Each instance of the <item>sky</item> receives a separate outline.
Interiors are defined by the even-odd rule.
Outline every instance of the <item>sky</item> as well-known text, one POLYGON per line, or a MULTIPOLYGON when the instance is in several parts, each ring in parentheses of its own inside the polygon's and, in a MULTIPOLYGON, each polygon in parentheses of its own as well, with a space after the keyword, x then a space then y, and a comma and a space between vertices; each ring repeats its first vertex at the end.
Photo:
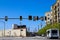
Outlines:
MULTIPOLYGON (((45 13, 51 11, 51 6, 57 1, 55 0, 0 0, 0 18, 4 18, 6 16, 8 16, 8 18, 20 18, 18 17, 21 16, 24 18, 28 18, 29 15, 36 16, 40 16, 38 17, 45 16, 45 13)), ((4 21, 5 22, 5 29, 12 29, 12 24, 16 24, 20 25, 20 21, 22 25, 23 25, 23 24, 27 26, 27 28, 30 28, 30 31, 34 31, 38 30, 38 25, 40 25, 42 22, 43 28, 45 26, 45 22, 40 20, 36 21, 31 20, 31 21, 26 19, 21 21, 19 19, 15 20, 14 19, 12 20, 7 19, 9 20, 6 22, 5 21, 6 20, 2 20, 0 19, 0 29, 3 29, 4 27, 4 23, 2 22, 1 21, 4 21)), ((41 26, 39 26, 39 28, 40 30, 41 26)))

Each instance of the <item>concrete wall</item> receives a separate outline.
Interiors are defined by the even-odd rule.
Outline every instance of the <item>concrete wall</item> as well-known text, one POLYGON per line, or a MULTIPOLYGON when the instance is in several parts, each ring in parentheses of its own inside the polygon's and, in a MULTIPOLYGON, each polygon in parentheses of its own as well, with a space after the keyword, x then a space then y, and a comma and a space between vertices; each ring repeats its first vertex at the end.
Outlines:
MULTIPOLYGON (((26 29, 13 29, 11 30, 5 30, 5 36, 19 36, 17 37, 24 36, 25 38, 26 34, 26 29), (22 31, 21 32, 21 30, 22 30, 22 31)), ((4 36, 4 31, 0 30, 0 37, 4 36)))

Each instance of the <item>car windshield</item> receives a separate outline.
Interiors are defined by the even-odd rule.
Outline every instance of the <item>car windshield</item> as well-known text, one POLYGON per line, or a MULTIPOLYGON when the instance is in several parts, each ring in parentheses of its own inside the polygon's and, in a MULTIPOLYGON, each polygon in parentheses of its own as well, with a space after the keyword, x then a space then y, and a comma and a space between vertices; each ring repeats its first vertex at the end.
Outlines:
POLYGON ((52 34, 55 35, 57 34, 57 30, 52 30, 52 34))

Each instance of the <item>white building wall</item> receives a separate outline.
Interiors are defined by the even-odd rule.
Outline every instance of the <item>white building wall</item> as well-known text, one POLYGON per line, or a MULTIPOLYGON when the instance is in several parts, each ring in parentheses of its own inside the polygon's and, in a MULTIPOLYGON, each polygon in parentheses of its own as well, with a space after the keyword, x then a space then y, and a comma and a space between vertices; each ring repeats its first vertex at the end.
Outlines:
POLYGON ((20 29, 15 29, 11 31, 11 36, 20 36, 20 29))
MULTIPOLYGON (((24 31, 21 31, 21 29, 17 29, 7 30, 5 30, 5 36, 15 36, 20 37, 21 35, 25 37, 26 37, 26 29, 24 27, 22 30, 24 31)), ((0 30, 0 37, 4 36, 4 31, 0 30)))
POLYGON ((3 31, 1 29, 0 31, 0 37, 4 36, 3 35, 3 31))
POLYGON ((23 29, 23 31, 20 31, 20 35, 25 36, 26 36, 26 29, 23 29))
POLYGON ((46 24, 50 24, 52 21, 52 11, 50 12, 46 12, 45 15, 47 18, 46 22, 45 20, 46 24))

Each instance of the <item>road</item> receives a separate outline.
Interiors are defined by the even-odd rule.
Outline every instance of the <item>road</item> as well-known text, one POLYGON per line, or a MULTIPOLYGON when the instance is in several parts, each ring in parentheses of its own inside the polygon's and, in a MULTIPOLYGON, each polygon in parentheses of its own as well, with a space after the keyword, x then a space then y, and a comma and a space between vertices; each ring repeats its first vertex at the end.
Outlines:
POLYGON ((0 37, 0 40, 60 40, 60 39, 48 39, 45 37, 0 37))

